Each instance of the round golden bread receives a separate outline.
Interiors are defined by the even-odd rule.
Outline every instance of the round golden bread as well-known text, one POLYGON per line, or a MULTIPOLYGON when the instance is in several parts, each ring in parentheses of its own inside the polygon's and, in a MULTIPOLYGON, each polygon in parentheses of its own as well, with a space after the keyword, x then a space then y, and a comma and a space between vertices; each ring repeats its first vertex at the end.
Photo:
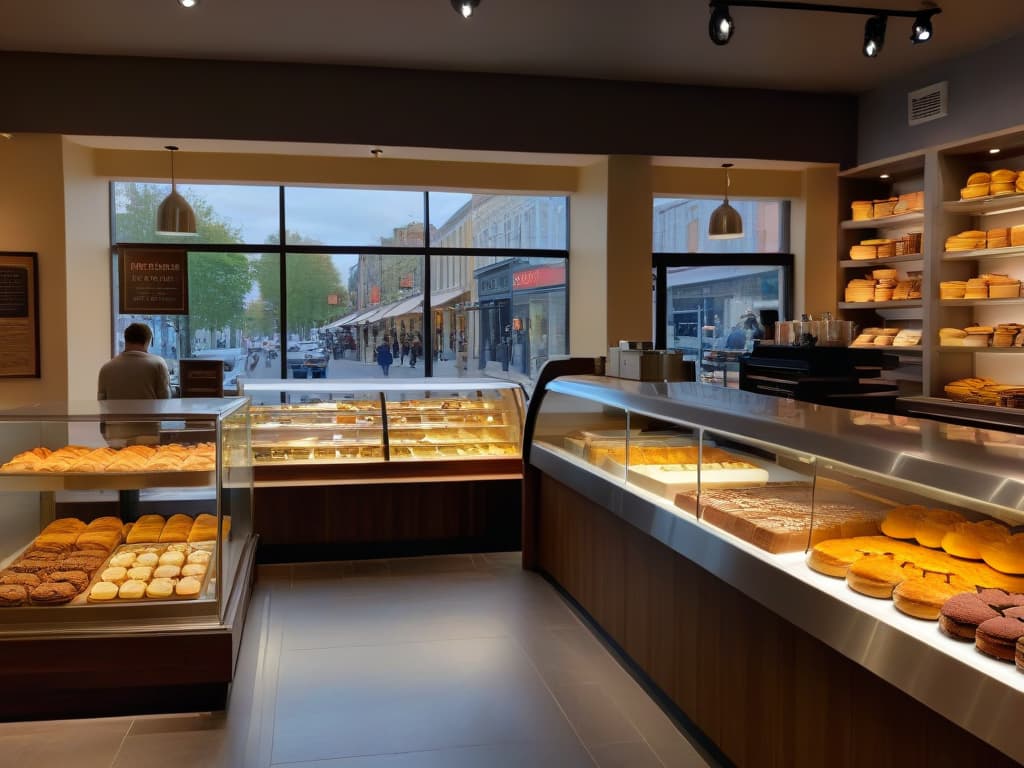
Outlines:
POLYGON ((922 619, 934 621, 938 619, 943 605, 947 600, 955 595, 972 591, 974 586, 954 577, 949 582, 940 578, 926 578, 913 578, 907 579, 896 586, 892 594, 895 607, 904 613, 922 619))
POLYGON ((1000 169, 993 171, 990 175, 990 181, 995 182, 1015 182, 1018 177, 1018 173, 1008 169, 1000 169))
POLYGON ((927 509, 919 520, 915 528, 915 537, 920 544, 926 547, 936 549, 940 548, 944 536, 952 529, 955 524, 964 522, 963 516, 956 512, 950 510, 936 509, 927 509))
POLYGON ((146 597, 161 599, 169 597, 174 592, 174 581, 169 578, 157 578, 150 583, 146 590, 146 597))
POLYGON ((890 510, 886 517, 882 522, 881 529, 885 535, 895 539, 914 539, 918 522, 927 510, 923 505, 906 505, 890 510))
POLYGON ((100 581, 93 585, 89 595, 89 600, 110 600, 118 596, 119 589, 118 585, 108 582, 100 581))
POLYGON ((120 599, 140 599, 144 596, 146 589, 146 582, 139 580, 129 580, 121 584, 118 594, 120 599))
POLYGON ((970 175, 967 180, 967 184, 968 186, 991 183, 992 175, 986 172, 977 172, 970 175))
POLYGON ((944 536, 941 542, 942 548, 948 553, 954 556, 970 560, 982 560, 981 546, 988 541, 997 542, 1010 536, 1009 529, 1003 524, 993 520, 985 520, 974 523, 965 522, 956 524, 944 536))

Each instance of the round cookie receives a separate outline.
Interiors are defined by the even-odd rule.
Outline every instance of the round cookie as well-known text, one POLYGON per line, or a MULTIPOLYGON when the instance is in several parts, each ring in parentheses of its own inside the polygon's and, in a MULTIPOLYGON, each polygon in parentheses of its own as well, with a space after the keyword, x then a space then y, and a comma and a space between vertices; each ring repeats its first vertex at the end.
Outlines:
POLYGON ((179 567, 185 563, 185 555, 183 552, 173 551, 168 551, 159 556, 159 565, 166 565, 177 566, 179 567))
POLYGON ((119 566, 109 567, 103 571, 100 577, 102 581, 111 582, 119 585, 125 582, 127 578, 127 571, 125 567, 119 566))
POLYGON ((169 597, 174 592, 174 581, 169 578, 157 578, 150 583, 146 590, 147 597, 160 599, 169 597))
POLYGON ((0 585, 20 585, 27 588, 34 588, 42 582, 38 575, 29 573, 20 573, 9 571, 0 574, 0 585))
POLYGON ((974 641, 978 625, 990 619, 999 618, 999 613, 978 596, 976 592, 967 592, 952 597, 945 602, 940 610, 939 623, 941 629, 954 638, 974 641))
POLYGON ((48 574, 46 581, 56 583, 63 582, 72 584, 78 592, 82 591, 88 586, 89 580, 89 575, 83 571, 75 570, 69 571, 54 571, 48 574))
POLYGON ((2 584, 0 587, 0 607, 14 607, 24 605, 28 598, 28 593, 25 586, 20 584, 2 584))
POLYGON ((198 550, 188 554, 187 562, 191 564, 208 564, 211 558, 211 554, 203 550, 198 550))
POLYGON ((136 558, 136 554, 132 552, 121 552, 110 559, 109 565, 112 567, 117 567, 130 568, 135 562, 136 558))
POLYGON ((127 578, 130 580, 136 580, 148 582, 152 576, 154 568, 150 566, 137 566, 130 568, 127 572, 127 578))
POLYGON ((1015 653, 1015 660, 1018 670, 1024 672, 1024 638, 1018 640, 1015 653))
POLYGON ((976 646, 978 650, 986 654, 1005 661, 1013 661, 1015 657, 1015 650, 1019 639, 1024 636, 1024 622, 1014 618, 999 617, 990 619, 979 625, 976 634, 976 646))
POLYGON ((205 564, 190 563, 183 566, 181 570, 181 575, 184 577, 202 577, 207 569, 205 564))
POLYGON ((156 553, 150 552, 143 552, 138 554, 135 561, 135 566, 143 566, 154 567, 159 564, 159 557, 156 553))
POLYGON ((178 565, 161 565, 152 571, 153 578, 176 578, 180 575, 181 569, 178 565))
POLYGON ((116 598, 119 592, 119 588, 115 583, 101 581, 94 584, 89 594, 89 599, 92 600, 104 601, 116 598))
POLYGON ((118 591, 118 595, 120 599, 131 599, 135 600, 144 597, 146 588, 146 582, 139 580, 128 580, 121 584, 118 591))
POLYGON ((32 603, 42 605, 52 605, 63 604, 69 602, 77 595, 79 590, 72 584, 65 582, 50 583, 48 582, 40 585, 32 590, 29 596, 32 603))
POLYGON ((194 577, 184 577, 175 586, 175 591, 178 596, 191 596, 198 595, 201 587, 200 580, 194 577))

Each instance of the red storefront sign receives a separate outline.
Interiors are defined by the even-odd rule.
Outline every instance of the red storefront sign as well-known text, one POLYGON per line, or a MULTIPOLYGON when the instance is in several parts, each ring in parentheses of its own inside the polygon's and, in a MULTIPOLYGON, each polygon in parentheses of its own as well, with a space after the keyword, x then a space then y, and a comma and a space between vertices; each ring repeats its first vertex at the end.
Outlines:
POLYGON ((535 267, 513 273, 513 290, 523 290, 550 286, 563 285, 565 281, 565 265, 535 267))
POLYGON ((339 294, 328 294, 327 299, 327 305, 335 305, 339 304, 339 294))
POLYGON ((370 286, 370 304, 375 305, 379 304, 381 299, 380 296, 380 286, 370 286))

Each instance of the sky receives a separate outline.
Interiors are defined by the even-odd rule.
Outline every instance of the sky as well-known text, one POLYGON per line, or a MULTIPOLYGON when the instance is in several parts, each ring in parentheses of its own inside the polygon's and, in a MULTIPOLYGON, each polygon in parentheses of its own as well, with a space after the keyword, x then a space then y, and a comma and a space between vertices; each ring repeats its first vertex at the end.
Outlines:
MULTIPOLYGON (((390 236, 394 228, 423 220, 423 194, 419 191, 336 189, 313 187, 288 187, 285 194, 286 224, 289 230, 328 245, 380 245, 382 237, 390 236)), ((194 185, 182 185, 182 190, 188 190, 207 200, 221 216, 242 231, 242 240, 247 243, 265 243, 271 235, 277 235, 279 225, 277 213, 278 186, 194 185)), ((430 196, 431 220, 437 228, 471 198, 471 193, 432 192, 430 196)))

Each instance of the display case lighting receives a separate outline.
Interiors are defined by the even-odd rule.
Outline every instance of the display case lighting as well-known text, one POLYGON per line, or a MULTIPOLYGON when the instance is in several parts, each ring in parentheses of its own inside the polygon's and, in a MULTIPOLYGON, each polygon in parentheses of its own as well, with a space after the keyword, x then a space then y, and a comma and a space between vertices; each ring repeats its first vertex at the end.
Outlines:
POLYGON ((989 150, 989 154, 993 155, 998 154, 1002 151, 1001 150, 1000 148, 990 148, 989 150))
POLYGON ((891 179, 891 175, 888 173, 883 173, 881 174, 880 174, 879 178, 883 180, 891 179))

